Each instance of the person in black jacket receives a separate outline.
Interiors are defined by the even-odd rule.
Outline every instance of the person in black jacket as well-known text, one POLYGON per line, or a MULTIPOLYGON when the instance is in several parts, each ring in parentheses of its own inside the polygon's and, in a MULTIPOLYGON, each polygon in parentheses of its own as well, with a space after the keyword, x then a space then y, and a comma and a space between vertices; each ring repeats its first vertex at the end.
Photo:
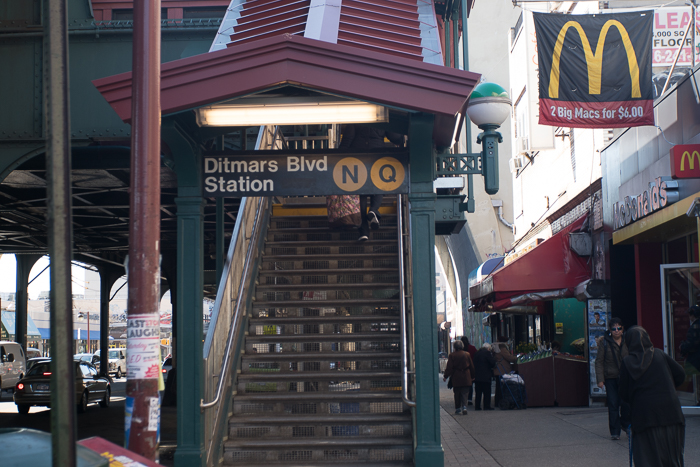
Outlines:
POLYGON ((491 351, 491 344, 485 343, 476 353, 474 358, 475 374, 475 390, 476 396, 474 402, 475 410, 481 410, 482 398, 483 395, 483 410, 494 410, 491 406, 491 382, 493 369, 496 365, 496 361, 491 351))
POLYGON ((654 348, 647 332, 641 326, 633 326, 626 331, 625 342, 629 350, 629 355, 624 358, 620 371, 620 382, 619 386, 621 398, 631 405, 632 446, 635 467, 684 467, 685 420, 675 388, 681 385, 685 379, 685 373, 682 366, 662 351, 654 348))
MULTIPOLYGON (((399 146, 403 147, 405 143, 404 135, 374 128, 370 126, 350 124, 343 126, 341 130, 342 138, 338 148, 355 149, 366 151, 374 149, 399 146), (385 138, 391 142, 386 143, 385 138)), ((379 228, 381 216, 379 209, 382 203, 383 195, 378 194, 369 196, 369 210, 368 212, 367 196, 360 195, 360 210, 362 218, 359 241, 367 241, 369 237, 369 229, 375 230, 379 228)))
POLYGON ((629 425, 629 407, 625 402, 620 400, 619 391, 619 374, 622 361, 628 354, 628 350, 623 340, 624 327, 620 318, 611 318, 610 323, 610 331, 604 335, 598 344, 598 351, 595 361, 595 373, 599 389, 605 387, 609 419, 609 429, 612 440, 619 440, 621 431, 627 432, 629 425))

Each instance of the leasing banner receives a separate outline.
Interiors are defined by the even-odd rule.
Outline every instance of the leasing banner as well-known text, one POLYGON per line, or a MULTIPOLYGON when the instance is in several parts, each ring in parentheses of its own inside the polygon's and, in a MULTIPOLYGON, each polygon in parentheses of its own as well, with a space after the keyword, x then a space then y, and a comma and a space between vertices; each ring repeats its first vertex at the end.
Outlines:
POLYGON ((654 124, 653 107, 653 91, 651 77, 652 49, 650 40, 654 15, 652 11, 628 13, 587 15, 534 14, 538 50, 539 70, 540 124, 578 128, 599 128, 628 127, 654 124))

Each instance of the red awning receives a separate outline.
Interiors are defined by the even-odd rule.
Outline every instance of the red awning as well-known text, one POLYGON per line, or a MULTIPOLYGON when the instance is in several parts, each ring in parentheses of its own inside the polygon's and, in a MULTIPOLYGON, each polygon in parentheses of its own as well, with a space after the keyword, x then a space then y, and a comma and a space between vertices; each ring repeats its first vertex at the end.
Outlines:
POLYGON ((573 296, 575 287, 582 282, 591 278, 589 256, 580 256, 570 249, 570 233, 579 230, 585 221, 586 215, 579 219, 527 253, 470 288, 470 299, 475 306, 473 311, 497 311, 509 308, 523 309, 527 306, 540 305, 544 301, 573 296))

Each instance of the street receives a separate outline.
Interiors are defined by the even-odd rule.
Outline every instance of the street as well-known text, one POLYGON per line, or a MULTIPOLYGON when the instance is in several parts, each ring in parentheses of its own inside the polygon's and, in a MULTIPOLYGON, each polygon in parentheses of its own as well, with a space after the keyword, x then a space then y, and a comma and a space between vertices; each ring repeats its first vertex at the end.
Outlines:
MULTIPOLYGON (((126 383, 126 376, 119 379, 113 378, 111 402, 108 408, 101 408, 97 402, 89 405, 86 413, 77 414, 77 420, 78 440, 95 436, 101 437, 120 446, 124 446, 124 414, 126 383)), ((0 400, 0 428, 22 427, 51 432, 50 409, 45 407, 32 407, 28 415, 19 415, 10 391, 3 391, 0 400)), ((175 407, 162 407, 161 412, 161 433, 159 453, 160 464, 165 466, 172 465, 172 458, 174 451, 176 435, 176 412, 175 407)))
MULTIPOLYGON (((126 377, 119 379, 113 379, 111 401, 109 408, 101 408, 98 403, 91 403, 86 413, 77 415, 78 439, 99 436, 121 446, 124 441, 124 406, 126 383, 126 377)), ((51 431, 51 424, 50 409, 46 407, 31 407, 29 415, 19 415, 16 406, 12 400, 12 394, 8 391, 3 391, 0 400, 0 428, 23 427, 49 432, 51 431)))

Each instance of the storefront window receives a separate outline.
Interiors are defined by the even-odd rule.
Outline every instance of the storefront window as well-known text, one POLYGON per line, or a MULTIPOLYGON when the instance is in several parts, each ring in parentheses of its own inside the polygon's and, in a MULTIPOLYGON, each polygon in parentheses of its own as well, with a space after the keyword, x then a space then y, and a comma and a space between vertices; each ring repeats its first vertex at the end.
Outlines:
MULTIPOLYGON (((685 359, 680 350, 680 344, 686 339, 690 323, 687 311, 689 307, 697 303, 697 298, 700 291, 700 274, 697 263, 678 263, 663 266, 664 286, 664 326, 666 334, 664 338, 666 351, 673 358, 681 365, 685 366, 685 359)), ((683 405, 694 405, 697 401, 694 394, 696 382, 691 372, 686 371, 687 375, 685 381, 678 389, 683 405)))

